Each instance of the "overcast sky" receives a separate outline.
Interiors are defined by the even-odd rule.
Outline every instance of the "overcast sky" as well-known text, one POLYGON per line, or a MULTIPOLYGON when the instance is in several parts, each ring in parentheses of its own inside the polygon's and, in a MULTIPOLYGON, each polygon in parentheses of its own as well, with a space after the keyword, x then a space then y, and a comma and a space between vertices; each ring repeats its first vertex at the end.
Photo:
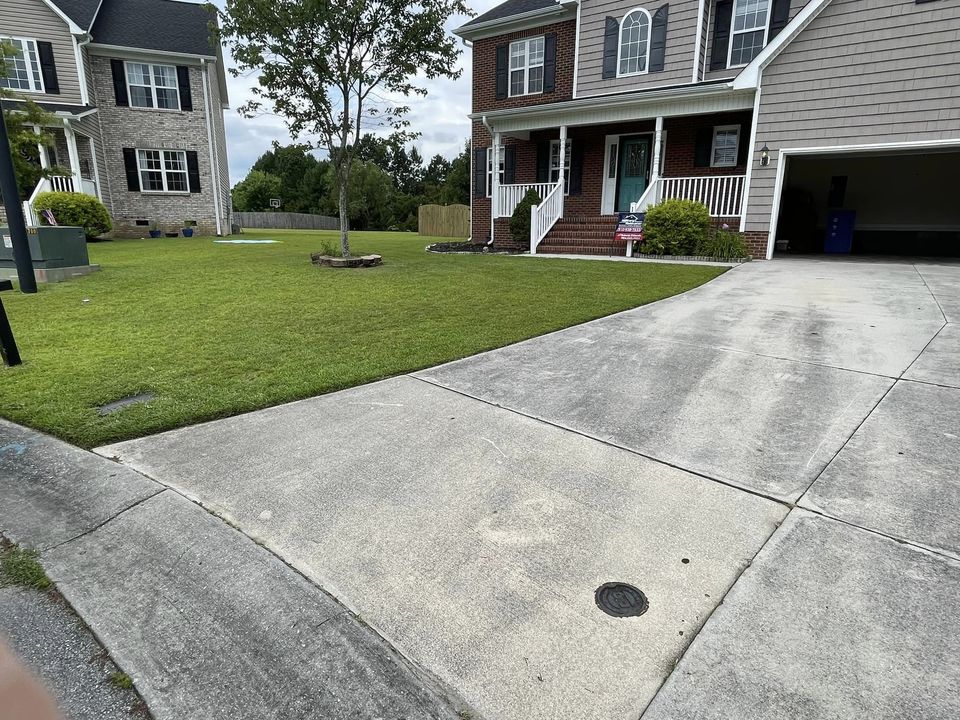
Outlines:
MULTIPOLYGON (((471 84, 470 61, 470 49, 464 47, 459 63, 465 71, 458 81, 445 80, 423 81, 429 93, 425 98, 417 97, 409 99, 411 129, 422 133, 421 138, 414 143, 426 160, 438 153, 450 159, 458 154, 470 132, 469 122, 466 117, 470 109, 471 84)), ((233 77, 227 73, 231 109, 225 112, 231 184, 235 184, 246 175, 250 167, 261 154, 269 149, 274 139, 285 145, 292 141, 282 119, 273 115, 246 120, 235 110, 250 97, 250 87, 257 82, 253 77, 233 77)), ((478 15, 503 1, 502 0, 473 0, 469 4, 478 15)), ((464 16, 454 16, 447 23, 447 31, 464 23, 468 18, 464 16)), ((233 67, 232 57, 226 54, 227 68, 233 67)), ((214 4, 224 7, 224 0, 213 0, 214 4)))

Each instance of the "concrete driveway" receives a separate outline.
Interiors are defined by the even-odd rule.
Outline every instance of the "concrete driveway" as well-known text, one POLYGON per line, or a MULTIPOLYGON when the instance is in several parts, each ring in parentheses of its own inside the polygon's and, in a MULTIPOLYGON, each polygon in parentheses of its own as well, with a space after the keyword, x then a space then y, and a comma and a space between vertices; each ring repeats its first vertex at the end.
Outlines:
POLYGON ((648 718, 954 718, 960 715, 960 520, 960 331, 960 273, 960 265, 797 260, 749 264, 682 296, 441 367, 331 395, 99 449, 218 514, 328 591, 431 677, 460 694, 480 717, 501 720, 648 718), (650 609, 641 617, 613 618, 597 609, 593 592, 608 580, 631 583, 645 592, 650 609))

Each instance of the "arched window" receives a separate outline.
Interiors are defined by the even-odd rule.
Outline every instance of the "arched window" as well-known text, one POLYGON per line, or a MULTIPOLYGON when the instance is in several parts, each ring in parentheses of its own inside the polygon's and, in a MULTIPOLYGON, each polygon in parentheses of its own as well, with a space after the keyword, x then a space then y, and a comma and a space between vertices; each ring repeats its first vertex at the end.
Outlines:
POLYGON ((650 15, 646 10, 638 8, 630 11, 622 18, 620 25, 620 32, 618 66, 618 76, 623 76, 643 73, 647 72, 650 40, 650 15))

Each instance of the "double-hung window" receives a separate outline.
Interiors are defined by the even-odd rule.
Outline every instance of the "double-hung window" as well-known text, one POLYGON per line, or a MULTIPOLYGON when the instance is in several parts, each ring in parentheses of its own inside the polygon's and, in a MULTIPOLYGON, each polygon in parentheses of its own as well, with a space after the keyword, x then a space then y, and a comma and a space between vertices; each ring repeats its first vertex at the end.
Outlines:
POLYGON ((569 194, 570 175, 571 141, 567 139, 565 145, 564 151, 561 155, 560 148, 560 140, 551 140, 550 157, 550 182, 555 183, 559 180, 560 170, 563 169, 564 173, 564 193, 569 194))
POLYGON ((730 49, 728 67, 735 67, 748 64, 762 49, 766 43, 770 0, 734 0, 733 19, 730 42, 730 49))
POLYGON ((126 62, 126 71, 131 107, 180 110, 180 102, 176 66, 151 64, 135 62, 126 62))
POLYGON ((623 18, 620 25, 618 68, 618 76, 625 76, 646 73, 650 42, 650 15, 645 9, 634 9, 626 14, 623 18))
POLYGON ((139 149, 137 153, 138 166, 140 173, 142 191, 156 193, 189 193, 189 185, 187 159, 185 151, 175 150, 149 150, 139 149))
POLYGON ((516 96, 543 92, 544 67, 544 36, 516 41, 510 44, 510 96, 516 96))
POLYGON ((42 77, 36 41, 32 39, 0 37, 0 41, 12 45, 16 52, 13 56, 6 59, 4 72, 0 72, 0 88, 20 90, 40 93, 44 92, 42 77))
POLYGON ((737 165, 739 143, 740 125, 728 125, 726 126, 715 126, 711 151, 711 167, 733 167, 737 165))
MULTIPOLYGON (((493 175, 493 148, 487 148, 486 197, 492 197, 493 175)), ((505 183, 505 150, 504 146, 500 146, 498 150, 499 170, 498 181, 501 186, 505 183)))

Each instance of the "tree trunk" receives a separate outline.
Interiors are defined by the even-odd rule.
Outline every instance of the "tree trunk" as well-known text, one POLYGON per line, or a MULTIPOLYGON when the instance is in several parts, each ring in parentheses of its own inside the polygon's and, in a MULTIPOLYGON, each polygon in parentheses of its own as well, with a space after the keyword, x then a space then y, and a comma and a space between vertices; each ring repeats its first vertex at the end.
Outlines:
POLYGON ((349 238, 348 194, 347 180, 341 180, 339 191, 340 236, 341 251, 343 257, 350 257, 349 238))

